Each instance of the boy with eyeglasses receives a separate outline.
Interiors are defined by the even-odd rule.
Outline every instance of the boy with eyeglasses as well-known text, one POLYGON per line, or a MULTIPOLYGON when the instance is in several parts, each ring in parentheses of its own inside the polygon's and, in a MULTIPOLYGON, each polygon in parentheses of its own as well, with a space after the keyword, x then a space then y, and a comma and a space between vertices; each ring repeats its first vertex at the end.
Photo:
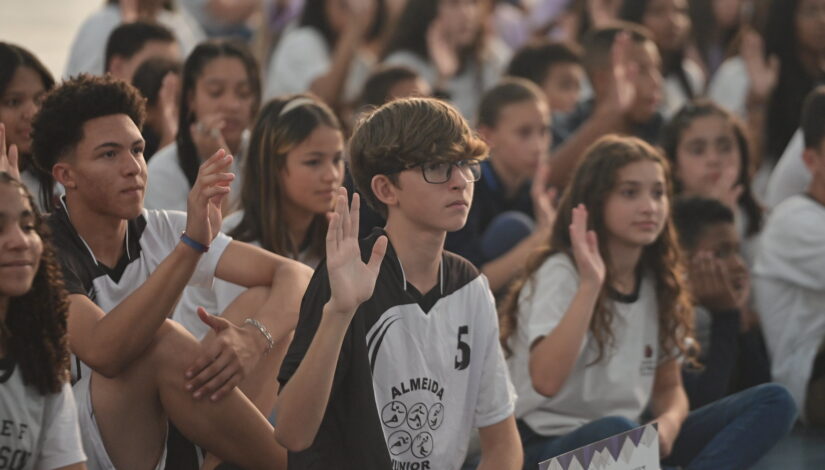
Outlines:
POLYGON ((388 219, 386 227, 357 242, 359 196, 354 194, 352 206, 348 211, 344 189, 340 194, 327 236, 327 259, 319 266, 304 297, 298 327, 279 376, 283 387, 277 405, 276 438, 290 450, 290 469, 459 469, 464 459, 472 427, 480 430, 482 452, 481 469, 521 469, 522 453, 513 415, 515 397, 499 344, 496 310, 486 279, 467 261, 442 249, 446 233, 463 227, 467 217, 475 183, 480 177, 479 161, 487 155, 486 145, 475 137, 459 113, 442 102, 430 99, 405 99, 386 104, 361 121, 350 142, 351 169, 355 182, 369 204, 388 219))

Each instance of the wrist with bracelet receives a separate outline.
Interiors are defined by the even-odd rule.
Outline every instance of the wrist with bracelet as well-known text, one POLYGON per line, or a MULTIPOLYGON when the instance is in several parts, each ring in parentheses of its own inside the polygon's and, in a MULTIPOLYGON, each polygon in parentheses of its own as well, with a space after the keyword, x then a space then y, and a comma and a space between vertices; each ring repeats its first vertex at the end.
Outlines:
POLYGON ((199 253, 206 253, 209 249, 209 245, 205 245, 193 239, 187 235, 185 231, 181 233, 180 238, 181 242, 182 242, 191 248, 199 253))
POLYGON ((268 354, 273 348, 275 343, 273 338, 268 329, 262 323, 255 319, 251 318, 246 318, 243 322, 244 325, 250 325, 259 331, 261 335, 266 339, 267 345, 265 350, 264 355, 268 354))

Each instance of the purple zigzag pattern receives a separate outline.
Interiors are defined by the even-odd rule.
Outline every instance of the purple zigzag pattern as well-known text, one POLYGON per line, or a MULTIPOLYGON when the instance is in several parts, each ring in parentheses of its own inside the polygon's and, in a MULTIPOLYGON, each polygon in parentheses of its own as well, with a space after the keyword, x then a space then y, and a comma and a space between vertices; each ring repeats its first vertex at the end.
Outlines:
MULTIPOLYGON (((588 469, 593 458, 596 453, 607 449, 614 460, 618 460, 621 450, 628 439, 632 441, 634 449, 638 447, 647 426, 643 426, 627 432, 605 439, 576 450, 555 457, 564 470, 568 470, 571 466, 574 459, 578 461, 582 468, 588 469)), ((547 466, 542 465, 539 470, 545 470, 547 466)))

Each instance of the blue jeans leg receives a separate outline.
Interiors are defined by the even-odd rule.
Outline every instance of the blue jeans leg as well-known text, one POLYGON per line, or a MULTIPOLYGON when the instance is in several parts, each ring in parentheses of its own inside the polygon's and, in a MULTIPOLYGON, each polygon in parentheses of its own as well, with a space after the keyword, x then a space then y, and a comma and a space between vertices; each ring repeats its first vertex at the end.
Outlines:
POLYGON ((508 211, 500 214, 494 218, 489 224, 481 238, 481 248, 484 259, 491 260, 495 259, 509 251, 529 235, 533 231, 535 223, 531 218, 522 212, 514 211, 508 211))
POLYGON ((521 419, 517 423, 524 450, 524 470, 536 470, 540 462, 629 430, 639 426, 634 421, 621 417, 612 416, 599 419, 589 423, 567 434, 560 436, 542 436, 534 432, 521 419))
POLYGON ((719 469, 733 470, 750 468, 784 436, 790 431, 797 417, 796 406, 789 392, 781 385, 770 383, 750 388, 707 405, 691 413, 683 424, 670 456, 662 462, 666 465, 678 465, 690 470, 719 469))

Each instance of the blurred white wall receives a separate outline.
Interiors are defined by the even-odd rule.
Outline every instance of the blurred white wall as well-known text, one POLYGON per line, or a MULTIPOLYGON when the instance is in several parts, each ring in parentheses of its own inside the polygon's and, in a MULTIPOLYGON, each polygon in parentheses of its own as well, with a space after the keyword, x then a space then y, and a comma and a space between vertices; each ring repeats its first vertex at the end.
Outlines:
POLYGON ((62 74, 72 41, 77 30, 84 19, 104 4, 106 0, 0 0, 0 41, 15 43, 33 52, 49 69, 57 80, 62 74))

